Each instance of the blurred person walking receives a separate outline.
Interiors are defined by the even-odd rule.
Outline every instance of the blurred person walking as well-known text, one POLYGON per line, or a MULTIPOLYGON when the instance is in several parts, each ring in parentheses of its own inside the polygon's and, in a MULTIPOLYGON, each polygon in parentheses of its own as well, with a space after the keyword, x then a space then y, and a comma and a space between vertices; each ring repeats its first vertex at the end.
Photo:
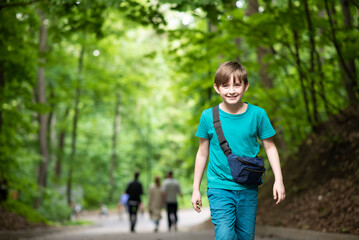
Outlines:
POLYGON ((154 232, 158 232, 159 224, 159 222, 161 218, 161 210, 163 205, 162 196, 161 185, 161 181, 160 179, 157 175, 154 179, 154 184, 151 184, 150 188, 149 189, 149 201, 148 206, 151 220, 153 220, 155 224, 155 227, 154 232))
POLYGON ((177 223, 178 219, 177 212, 178 209, 177 196, 178 195, 182 196, 181 190, 179 182, 175 179, 173 177, 173 172, 169 171, 166 176, 166 178, 163 182, 163 184, 162 189, 164 202, 166 203, 167 212, 168 224, 168 230, 171 231, 172 225, 176 231, 177 229, 177 223))
POLYGON ((131 232, 135 232, 135 227, 137 219, 137 213, 139 206, 141 202, 141 195, 143 194, 143 190, 142 185, 138 180, 139 176, 139 172, 135 172, 134 175, 134 180, 128 184, 126 191, 126 192, 129 196, 128 201, 128 207, 130 222, 130 230, 131 232))
POLYGON ((128 203, 129 195, 126 193, 122 193, 121 197, 118 203, 117 208, 120 220, 121 218, 122 220, 122 216, 128 208, 128 203))
POLYGON ((99 216, 102 217, 108 217, 108 210, 107 206, 103 203, 100 203, 100 209, 99 216))

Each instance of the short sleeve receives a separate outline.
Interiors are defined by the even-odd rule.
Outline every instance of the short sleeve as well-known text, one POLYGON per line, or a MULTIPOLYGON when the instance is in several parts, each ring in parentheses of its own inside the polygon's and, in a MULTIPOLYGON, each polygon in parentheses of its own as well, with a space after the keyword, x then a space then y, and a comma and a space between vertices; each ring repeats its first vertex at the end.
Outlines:
POLYGON ((263 110, 260 115, 259 121, 258 132, 258 136, 261 140, 269 138, 275 135, 276 133, 272 125, 266 112, 263 110))
POLYGON ((204 138, 208 139, 209 138, 208 129, 208 120, 206 118, 205 111, 203 111, 201 116, 200 121, 196 134, 197 137, 204 138))

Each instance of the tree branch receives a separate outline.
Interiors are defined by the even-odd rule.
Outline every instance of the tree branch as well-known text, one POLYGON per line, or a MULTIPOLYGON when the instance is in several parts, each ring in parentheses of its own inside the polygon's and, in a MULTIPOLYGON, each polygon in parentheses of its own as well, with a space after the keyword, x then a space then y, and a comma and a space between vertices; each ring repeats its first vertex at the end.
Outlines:
POLYGON ((15 3, 3 4, 0 5, 0 11, 3 8, 13 7, 20 6, 25 6, 33 3, 43 1, 41 0, 31 0, 33 1, 25 2, 19 2, 15 3))
POLYGON ((344 69, 347 76, 355 81, 355 79, 352 75, 347 66, 342 55, 341 49, 337 40, 334 28, 332 17, 330 12, 329 9, 327 0, 324 1, 325 5, 325 8, 327 13, 330 26, 332 38, 333 44, 337 51, 337 52, 340 62, 342 65, 344 69))
POLYGON ((359 4, 357 3, 353 0, 351 0, 351 2, 355 7, 359 9, 359 4))

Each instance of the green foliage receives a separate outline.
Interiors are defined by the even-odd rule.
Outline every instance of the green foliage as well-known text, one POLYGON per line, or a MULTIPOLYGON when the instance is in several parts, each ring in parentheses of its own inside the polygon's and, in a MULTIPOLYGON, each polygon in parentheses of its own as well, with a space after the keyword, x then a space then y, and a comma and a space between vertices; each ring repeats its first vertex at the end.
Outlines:
POLYGON ((52 190, 47 190, 44 195, 43 199, 41 200, 43 201, 40 207, 37 211, 44 217, 48 220, 62 222, 71 218, 72 210, 72 208, 70 207, 62 196, 56 192, 52 190))
MULTIPOLYGON (((42 197, 39 211, 48 219, 62 221, 68 218, 71 210, 66 204, 66 185, 69 170, 72 166, 73 201, 89 208, 98 208, 100 202, 112 205, 117 202, 137 169, 146 192, 155 175, 163 177, 166 171, 173 170, 182 185, 184 195, 183 206, 190 200, 194 161, 199 139, 194 137, 202 111, 222 101, 213 89, 214 74, 219 64, 228 60, 239 60, 247 69, 250 87, 243 100, 264 108, 276 127, 281 156, 291 155, 302 141, 320 123, 350 103, 342 66, 338 54, 339 49, 346 64, 358 66, 358 21, 352 17, 352 27, 345 25, 340 2, 329 1, 335 25, 331 26, 322 1, 307 1, 312 24, 311 30, 306 17, 304 1, 259 1, 260 11, 249 14, 247 1, 238 1, 236 6, 230 1, 212 1, 162 0, 157 3, 139 0, 123 1, 65 1, 53 0, 46 2, 31 3, 20 6, 1 5, 0 16, 0 102, 0 179, 6 179, 9 191, 18 190, 19 202, 10 204, 33 205, 34 199, 42 197), (44 160, 39 150, 39 114, 49 115, 48 142, 50 155, 47 170, 47 187, 39 188, 36 173, 40 162, 44 160), (40 66, 45 69, 46 91, 46 104, 36 104, 37 70, 40 66), (75 156, 71 157, 75 99, 78 82, 80 91, 75 156), (38 54, 40 30, 39 8, 44 12, 47 37, 46 53, 38 54), (119 108, 118 144, 114 146, 114 127, 117 106, 119 108), (263 80, 263 67, 271 85, 267 86, 263 80), (333 30, 340 47, 334 44, 333 30), (83 61, 79 58, 82 47, 84 51, 83 61), (264 49, 264 53, 260 60, 258 53, 264 49), (46 58, 45 63, 40 63, 39 58, 46 58), (58 193, 48 189, 57 189, 58 193)), ((357 9, 351 4, 349 9, 352 13, 357 9)))
POLYGON ((16 189, 23 192, 31 198, 35 194, 36 184, 36 179, 32 174, 26 174, 33 171, 33 166, 39 159, 35 145, 35 133, 37 129, 37 125, 32 123, 32 115, 35 109, 38 105, 32 103, 33 93, 33 89, 35 82, 37 59, 35 45, 36 47, 36 32, 38 25, 38 19, 33 8, 20 7, 18 8, 0 9, 0 32, 2 33, 0 39, 0 179, 6 179, 10 189, 16 189))
POLYGON ((49 201, 44 202, 38 210, 39 213, 44 217, 49 220, 54 221, 59 221, 61 222, 65 220, 69 219, 72 213, 72 209, 68 205, 64 199, 49 199, 49 201))
POLYGON ((47 219, 32 208, 32 207, 18 201, 13 200, 9 200, 1 203, 1 206, 8 211, 12 212, 27 219, 30 223, 48 223, 47 219))

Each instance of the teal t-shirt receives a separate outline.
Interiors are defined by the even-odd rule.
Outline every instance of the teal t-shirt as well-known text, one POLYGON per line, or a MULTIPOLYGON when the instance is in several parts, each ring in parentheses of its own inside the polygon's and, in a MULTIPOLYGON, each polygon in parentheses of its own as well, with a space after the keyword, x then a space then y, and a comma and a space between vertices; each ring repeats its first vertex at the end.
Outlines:
MULTIPOLYGON (((276 134, 264 109, 248 103, 247 108, 245 112, 241 114, 230 114, 224 111, 219 108, 219 114, 224 135, 233 153, 238 156, 253 157, 257 156, 260 151, 260 147, 257 141, 257 137, 262 140, 273 136, 276 134)), ((207 170, 207 188, 218 188, 232 190, 239 190, 247 188, 246 186, 237 183, 233 180, 227 159, 220 147, 218 139, 213 124, 212 108, 203 111, 201 117, 196 136, 202 138, 210 139, 209 154, 209 160, 207 170)))

